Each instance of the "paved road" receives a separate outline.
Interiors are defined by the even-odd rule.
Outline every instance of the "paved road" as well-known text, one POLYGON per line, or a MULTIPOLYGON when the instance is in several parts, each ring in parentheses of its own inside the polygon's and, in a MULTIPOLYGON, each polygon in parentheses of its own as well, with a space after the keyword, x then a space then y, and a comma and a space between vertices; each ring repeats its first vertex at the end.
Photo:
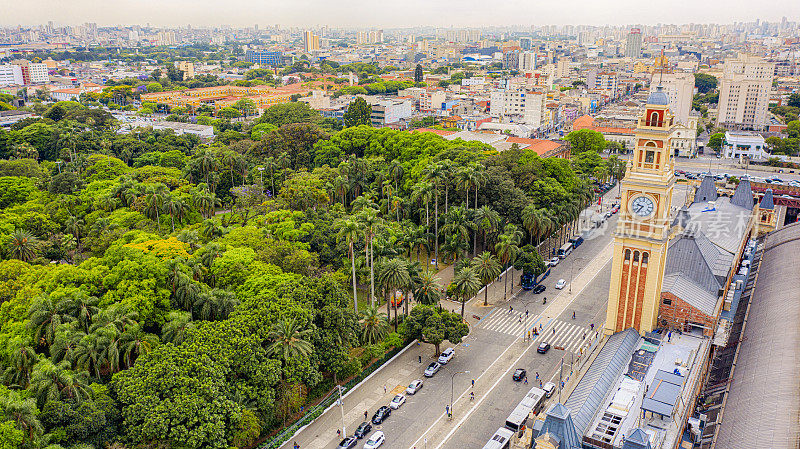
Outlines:
MULTIPOLYGON (((388 403, 394 395, 401 392, 413 379, 424 379, 424 387, 418 394, 408 397, 405 405, 393 412, 386 422, 372 429, 385 431, 387 437, 386 448, 422 448, 426 446, 433 448, 444 444, 448 447, 458 447, 464 425, 456 426, 461 419, 478 420, 482 427, 474 426, 476 441, 483 439, 482 445, 501 424, 527 388, 523 385, 506 385, 510 380, 509 371, 518 366, 530 366, 529 380, 533 386, 536 370, 545 381, 552 378, 564 351, 554 349, 544 356, 536 354, 535 348, 539 340, 547 339, 554 346, 562 346, 572 354, 579 354, 584 341, 583 335, 591 322, 598 328, 604 319, 608 271, 605 267, 610 259, 611 232, 617 218, 613 216, 565 260, 551 270, 551 275, 544 281, 548 291, 538 295, 515 288, 504 301, 504 278, 489 287, 489 307, 483 307, 484 294, 480 293, 467 304, 465 315, 471 326, 471 333, 456 348, 457 356, 432 378, 426 380, 422 374, 427 364, 435 358, 433 346, 424 344, 411 348, 351 392, 344 400, 344 410, 334 406, 282 447, 289 448, 296 441, 303 449, 335 448, 338 443, 337 429, 342 427, 342 413, 347 434, 351 434, 357 425, 364 420, 364 410, 370 418, 377 408, 388 403), (542 327, 541 338, 532 342, 522 340, 534 325, 542 327), (553 289, 557 279, 573 280, 573 294, 567 288, 560 291, 553 289), (448 422, 444 410, 451 398, 451 386, 454 400, 454 419, 448 422), (475 379, 476 401, 469 403, 471 379, 475 379), (547 305, 541 304, 544 297, 548 298, 547 305), (529 316, 520 315, 527 309, 529 316), (572 320, 573 309, 577 319, 572 320), (479 320, 472 315, 484 317, 479 320)), ((444 301, 443 306, 456 311, 460 305, 454 302, 444 301)), ((612 189, 603 203, 606 208, 617 191, 612 189)))

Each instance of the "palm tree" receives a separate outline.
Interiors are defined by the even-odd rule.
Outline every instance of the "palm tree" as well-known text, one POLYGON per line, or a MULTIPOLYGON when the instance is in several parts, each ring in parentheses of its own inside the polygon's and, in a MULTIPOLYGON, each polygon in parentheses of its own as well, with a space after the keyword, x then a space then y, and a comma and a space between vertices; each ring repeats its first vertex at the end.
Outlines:
POLYGON ((98 311, 99 298, 87 295, 82 291, 77 290, 72 292, 61 305, 61 310, 75 319, 78 325, 84 332, 88 332, 92 322, 92 318, 98 311))
POLYGON ((425 207, 425 219, 426 227, 430 227, 429 212, 429 204, 433 199, 433 183, 426 181, 421 181, 413 186, 411 200, 414 201, 418 201, 423 203, 425 207))
MULTIPOLYGON (((480 230, 483 236, 483 247, 485 247, 487 243, 489 234, 497 230, 500 222, 500 217, 498 213, 489 206, 485 205, 475 210, 473 216, 473 224, 476 230, 480 230)), ((473 243, 473 252, 477 255, 477 237, 473 243)))
POLYGON ((30 380, 30 373, 34 366, 39 360, 34 348, 26 341, 19 337, 15 337, 7 345, 10 364, 3 373, 3 380, 6 385, 13 385, 23 389, 28 387, 30 380))
POLYGON ((444 217, 445 224, 442 230, 449 238, 454 238, 460 243, 454 246, 461 247, 463 242, 463 247, 467 248, 469 237, 469 230, 470 222, 467 217, 466 210, 460 207, 454 206, 454 208, 447 212, 444 217))
POLYGON ((434 186, 435 197, 434 201, 435 207, 435 218, 434 222, 435 228, 435 243, 434 241, 435 257, 436 262, 435 264, 437 271, 439 268, 439 259, 438 255, 439 237, 438 229, 439 217, 438 211, 439 203, 439 187, 440 183, 444 182, 446 178, 445 170, 442 164, 438 163, 430 164, 426 169, 425 174, 426 179, 433 182, 434 186))
POLYGON ((452 170, 454 165, 453 161, 449 159, 446 159, 439 162, 445 175, 442 179, 442 183, 445 189, 445 215, 449 209, 449 188, 452 177, 451 176, 452 170))
POLYGON ((34 440, 35 437, 42 434, 44 429, 38 418, 38 411, 36 405, 36 399, 32 398, 23 398, 20 393, 14 391, 10 391, 7 396, 0 398, 0 405, 4 412, 4 416, 15 423, 14 427, 26 433, 29 440, 34 440))
POLYGON ((180 224, 183 217, 188 210, 188 206, 184 200, 180 198, 169 196, 164 204, 164 209, 169 213, 171 218, 172 232, 176 231, 175 230, 175 218, 177 217, 179 224, 180 224))
POLYGON ((275 162, 281 170, 283 183, 285 183, 286 177, 286 172, 292 165, 291 156, 286 152, 282 152, 277 158, 275 162))
POLYGON ((360 322, 363 328, 361 338, 362 344, 367 345, 375 344, 376 343, 384 338, 388 332, 389 325, 387 319, 386 314, 379 312, 377 307, 368 306, 362 311, 360 322))
POLYGON ((167 191, 166 186, 160 183, 154 185, 148 186, 146 190, 145 201, 145 211, 147 216, 152 219, 154 216, 160 233, 160 212, 163 206, 167 191))
POLYGON ((440 283, 440 278, 437 277, 434 272, 429 271, 421 274, 417 287, 414 291, 414 298, 417 303, 427 305, 432 305, 436 304, 441 300, 442 294, 442 287, 440 283))
POLYGON ((469 266, 465 266, 455 274, 452 282, 455 286, 455 290, 461 302, 461 317, 463 318, 464 314, 465 302, 476 294, 481 287, 480 280, 474 269, 469 266))
POLYGON ((20 229, 17 229, 11 234, 9 243, 10 249, 10 257, 13 258, 28 262, 32 260, 36 257, 36 252, 38 248, 38 240, 28 231, 20 229))
MULTIPOLYGON (((423 248, 426 250, 426 254, 429 253, 429 234, 424 226, 418 226, 411 229, 407 237, 408 237, 409 250, 416 250, 417 256, 417 262, 421 262, 421 257, 420 253, 423 248)), ((429 268, 429 261, 425 261, 426 272, 429 268)))
POLYGON ((52 344, 49 349, 50 357, 54 362, 59 362, 63 360, 71 360, 74 356, 74 351, 86 333, 82 331, 73 329, 72 330, 71 326, 65 329, 59 329, 52 344))
POLYGON ((194 304, 196 315, 202 320, 211 321, 227 319, 228 315, 232 312, 239 303, 239 301, 234 293, 218 288, 209 291, 201 292, 197 297, 194 304))
POLYGON ((268 157, 263 164, 265 169, 268 169, 270 173, 271 189, 270 193, 273 198, 275 196, 274 177, 274 170, 279 166, 275 161, 274 157, 268 157))
POLYGON ((167 321, 162 330, 162 338, 164 342, 172 342, 175 346, 182 344, 187 337, 187 332, 195 326, 190 312, 174 311, 168 315, 167 321))
MULTIPOLYGON (((386 292, 392 291, 392 302, 396 303, 396 295, 397 289, 404 287, 410 283, 410 277, 408 271, 408 262, 399 258, 393 258, 384 263, 379 275, 378 281, 386 292)), ((397 307, 395 307, 395 318, 394 322, 395 332, 397 329, 397 307)), ((388 300, 387 303, 387 317, 390 313, 390 308, 388 300)))
POLYGON ((290 360, 309 356, 313 350, 313 346, 308 340, 313 333, 313 329, 307 329, 301 330, 299 324, 294 319, 286 318, 276 323, 268 335, 268 339, 273 342, 268 346, 266 353, 271 357, 276 357, 286 363, 290 360))
POLYGON ((67 232, 75 236, 77 245, 78 251, 80 251, 80 236, 84 225, 84 221, 72 215, 70 215, 65 221, 64 225, 67 232))
POLYGON ((159 341, 158 337, 152 334, 146 332, 138 325, 125 329, 127 330, 119 336, 119 346, 121 353, 124 357, 126 367, 131 368, 138 357, 142 354, 149 353, 153 347, 157 345, 159 341))
MULTIPOLYGON (((499 240, 495 247, 495 250, 499 257, 505 269, 511 263, 513 263, 519 251, 518 242, 520 233, 513 224, 506 225, 506 231, 512 230, 512 232, 505 232, 500 235, 499 240), (510 230, 509 226, 514 226, 510 230)), ((504 301, 507 297, 507 285, 508 277, 506 274, 504 285, 504 301)), ((512 281, 512 290, 513 288, 513 279, 512 281)))
POLYGON ((357 217, 360 223, 360 226, 365 235, 365 257, 370 269, 370 305, 375 307, 374 298, 375 285, 374 266, 374 255, 373 242, 379 221, 376 210, 371 208, 366 208, 359 213, 357 217))
POLYGON ((47 359, 43 359, 34 368, 31 383, 31 388, 34 396, 36 397, 38 406, 43 407, 45 403, 51 400, 71 399, 79 403, 91 396, 86 377, 84 373, 78 374, 71 372, 69 362, 65 361, 55 364, 47 359))
POLYGON ((31 306, 28 313, 29 318, 28 327, 34 330, 35 345, 50 346, 54 339, 56 330, 60 324, 73 321, 76 319, 63 311, 63 306, 51 295, 47 295, 41 294, 31 306))
POLYGON ((345 241, 348 246, 351 260, 354 309, 355 313, 358 313, 357 293, 356 282, 355 249, 355 244, 357 241, 360 234, 360 229, 358 223, 352 220, 348 219, 339 223, 338 228, 337 240, 340 242, 345 241))
POLYGON ((488 306, 488 286, 491 281, 499 276, 501 272, 500 264, 496 257, 488 251, 484 251, 472 260, 472 266, 480 280, 485 286, 485 293, 484 306, 488 306))

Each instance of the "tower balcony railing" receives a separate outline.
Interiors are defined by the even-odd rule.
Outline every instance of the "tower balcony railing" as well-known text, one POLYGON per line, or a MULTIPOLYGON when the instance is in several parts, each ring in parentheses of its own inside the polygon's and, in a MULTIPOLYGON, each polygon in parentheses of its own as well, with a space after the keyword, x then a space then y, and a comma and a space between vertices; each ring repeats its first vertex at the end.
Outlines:
POLYGON ((639 119, 639 127, 654 127, 661 128, 665 126, 673 126, 673 119, 671 118, 668 120, 659 120, 639 119))

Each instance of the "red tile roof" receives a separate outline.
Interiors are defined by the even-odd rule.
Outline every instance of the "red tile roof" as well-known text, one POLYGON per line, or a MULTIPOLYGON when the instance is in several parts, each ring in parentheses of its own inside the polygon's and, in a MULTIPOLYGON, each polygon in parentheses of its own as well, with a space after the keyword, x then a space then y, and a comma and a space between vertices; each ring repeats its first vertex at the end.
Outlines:
POLYGON ((415 132, 430 132, 436 134, 440 136, 447 136, 451 135, 455 133, 454 131, 443 130, 439 130, 430 128, 420 128, 412 131, 415 132))
POLYGON ((543 139, 537 139, 514 137, 509 137, 505 140, 510 143, 517 143, 523 148, 533 150, 540 156, 557 148, 562 145, 561 143, 554 141, 543 139))

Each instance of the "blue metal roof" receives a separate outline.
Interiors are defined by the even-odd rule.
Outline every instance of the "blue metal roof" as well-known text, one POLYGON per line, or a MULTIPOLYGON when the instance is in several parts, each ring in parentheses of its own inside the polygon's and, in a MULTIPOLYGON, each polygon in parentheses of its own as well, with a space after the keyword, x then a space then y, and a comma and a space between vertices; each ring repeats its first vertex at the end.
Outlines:
POLYGON ((673 410, 681 393, 684 377, 662 370, 658 370, 652 382, 649 387, 641 407, 644 410, 665 416, 672 416, 673 410))
POLYGON ((651 449, 649 438, 646 432, 640 428, 636 428, 625 438, 621 449, 651 449))
POLYGON ((602 349, 579 382, 566 402, 565 407, 570 410, 576 428, 579 434, 583 435, 590 424, 595 414, 618 377, 624 372, 640 339, 639 333, 633 329, 628 329, 610 336, 602 349))

